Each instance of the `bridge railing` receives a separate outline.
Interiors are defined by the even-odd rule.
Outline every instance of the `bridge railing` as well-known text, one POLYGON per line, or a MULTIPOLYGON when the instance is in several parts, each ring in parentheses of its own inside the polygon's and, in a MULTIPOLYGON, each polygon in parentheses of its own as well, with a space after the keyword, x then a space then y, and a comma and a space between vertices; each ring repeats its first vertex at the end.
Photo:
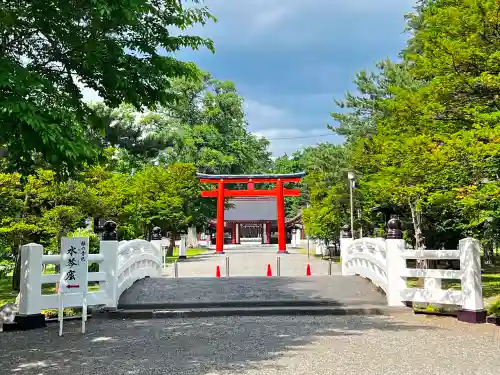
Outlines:
POLYGON ((342 276, 357 275, 369 279, 386 293, 387 301, 389 306, 405 306, 409 303, 425 303, 443 305, 455 305, 459 307, 458 318, 464 321, 483 321, 485 317, 483 296, 482 291, 480 245, 477 240, 470 238, 462 239, 459 243, 459 250, 407 250, 404 239, 385 239, 365 238, 361 239, 341 238, 341 250, 342 276), (406 260, 460 260, 460 270, 408 268, 406 260), (461 285, 460 290, 450 289, 442 289, 442 282, 445 279, 459 280, 461 285), (407 283, 407 278, 424 278, 423 288, 408 288, 407 283))
MULTIPOLYGON (((162 269, 162 256, 160 248, 161 241, 154 240, 150 242, 139 239, 138 240, 124 241, 119 242, 114 240, 101 241, 99 254, 89 254, 89 265, 94 263, 99 265, 99 270, 95 272, 89 272, 88 277, 89 284, 98 286, 97 291, 90 288, 87 297, 88 306, 99 306, 111 308, 116 308, 120 295, 136 281, 146 277, 157 277, 161 275, 162 269)), ((32 243, 23 246, 21 250, 21 280, 19 300, 19 316, 38 315, 43 310, 58 308, 58 293, 43 294, 42 289, 45 284, 55 284, 60 281, 61 273, 45 274, 42 266, 50 264, 59 265, 61 261, 61 255, 43 255, 43 245, 32 243)), ((81 297, 75 294, 64 295, 64 307, 81 307, 81 297)))

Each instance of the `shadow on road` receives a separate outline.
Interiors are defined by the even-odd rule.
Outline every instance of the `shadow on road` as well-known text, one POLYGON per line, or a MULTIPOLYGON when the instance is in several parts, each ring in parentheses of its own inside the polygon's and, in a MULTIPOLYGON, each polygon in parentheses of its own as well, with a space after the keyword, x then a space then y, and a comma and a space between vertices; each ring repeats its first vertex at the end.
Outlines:
POLYGON ((67 333, 62 337, 57 336, 57 325, 51 325, 45 329, 19 333, 9 332, 0 335, 0 362, 2 366, 1 374, 31 375, 36 374, 100 374, 119 375, 176 374, 239 374, 272 366, 273 374, 282 364, 271 362, 285 356, 294 356, 320 337, 326 337, 334 345, 336 337, 360 337, 360 345, 365 331, 390 331, 408 332, 431 329, 427 326, 405 324, 391 318, 378 317, 250 317, 210 318, 139 321, 112 321, 90 320, 87 335, 79 334, 79 322, 68 323, 65 327, 67 333))

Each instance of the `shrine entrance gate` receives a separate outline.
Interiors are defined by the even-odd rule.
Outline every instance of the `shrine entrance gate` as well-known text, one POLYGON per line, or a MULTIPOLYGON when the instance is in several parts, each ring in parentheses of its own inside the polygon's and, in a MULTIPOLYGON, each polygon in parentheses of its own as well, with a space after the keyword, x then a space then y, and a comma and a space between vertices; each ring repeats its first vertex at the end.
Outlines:
POLYGON ((210 190, 202 191, 201 196, 211 198, 217 198, 216 239, 216 253, 223 254, 224 240, 224 202, 225 198, 238 197, 276 197, 277 213, 278 241, 278 253, 286 253, 285 212, 284 197, 296 197, 300 196, 300 190, 283 188, 285 183, 298 183, 305 175, 304 171, 299 173, 289 174, 253 175, 213 175, 196 173, 201 183, 213 184, 217 185, 216 190, 210 190), (275 184, 274 189, 264 190, 258 190, 253 187, 255 183, 275 184), (225 188, 225 184, 247 184, 247 189, 237 190, 230 190, 225 188))

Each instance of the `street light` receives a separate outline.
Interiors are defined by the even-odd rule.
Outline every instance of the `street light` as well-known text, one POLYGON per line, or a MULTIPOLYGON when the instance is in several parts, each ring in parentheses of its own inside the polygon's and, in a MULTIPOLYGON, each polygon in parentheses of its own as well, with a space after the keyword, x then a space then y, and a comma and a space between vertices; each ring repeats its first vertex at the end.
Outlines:
POLYGON ((348 178, 350 182, 350 207, 351 227, 351 231, 352 239, 354 239, 354 214, 353 195, 353 189, 355 178, 356 177, 354 172, 349 171, 348 174, 348 178))
MULTIPOLYGON (((307 243, 307 254, 309 260, 310 257, 310 248, 309 235, 310 234, 306 233, 307 243)), ((307 203, 307 208, 309 208, 309 203, 307 203)), ((305 231, 305 226, 304 229, 305 231)))

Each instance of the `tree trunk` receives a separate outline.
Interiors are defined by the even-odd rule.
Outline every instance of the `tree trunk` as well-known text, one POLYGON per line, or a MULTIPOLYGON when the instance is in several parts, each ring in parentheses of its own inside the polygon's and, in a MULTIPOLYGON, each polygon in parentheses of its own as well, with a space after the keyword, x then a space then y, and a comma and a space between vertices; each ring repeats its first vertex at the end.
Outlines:
MULTIPOLYGON (((21 267, 21 249, 23 245, 24 241, 24 234, 25 233, 21 232, 20 241, 18 244, 14 243, 14 249, 17 249, 14 254, 15 260, 15 265, 13 273, 12 282, 12 289, 15 291, 20 291, 21 267)), ((21 219, 24 221, 28 207, 29 199, 29 194, 25 186, 25 194, 22 212, 21 219)))
POLYGON ((12 283, 12 287, 13 291, 20 291, 21 268, 21 246, 23 245, 15 246, 16 249, 14 254, 15 258, 15 266, 13 272, 12 283))
POLYGON ((175 245, 175 232, 171 232, 170 238, 170 242, 168 247, 167 250, 166 256, 168 257, 172 257, 173 256, 173 252, 175 245))
POLYGON ((415 249, 419 250, 424 249, 425 245, 425 240, 423 236, 422 225, 421 211, 417 208, 418 198, 414 203, 409 200, 409 206, 411 211, 412 219, 415 235, 415 249))
MULTIPOLYGON (((411 211, 412 219, 415 235, 415 250, 421 250, 425 249, 425 238, 423 237, 422 224, 422 218, 421 211, 418 207, 418 196, 414 202, 409 201, 409 206, 411 211)), ((429 265, 428 261, 424 259, 417 259, 416 264, 416 269, 428 269, 429 265)), ((416 283, 418 288, 423 288, 425 283, 425 278, 419 278, 416 283)), ((416 308, 424 308, 429 304, 415 304, 414 302, 413 307, 416 308)))

